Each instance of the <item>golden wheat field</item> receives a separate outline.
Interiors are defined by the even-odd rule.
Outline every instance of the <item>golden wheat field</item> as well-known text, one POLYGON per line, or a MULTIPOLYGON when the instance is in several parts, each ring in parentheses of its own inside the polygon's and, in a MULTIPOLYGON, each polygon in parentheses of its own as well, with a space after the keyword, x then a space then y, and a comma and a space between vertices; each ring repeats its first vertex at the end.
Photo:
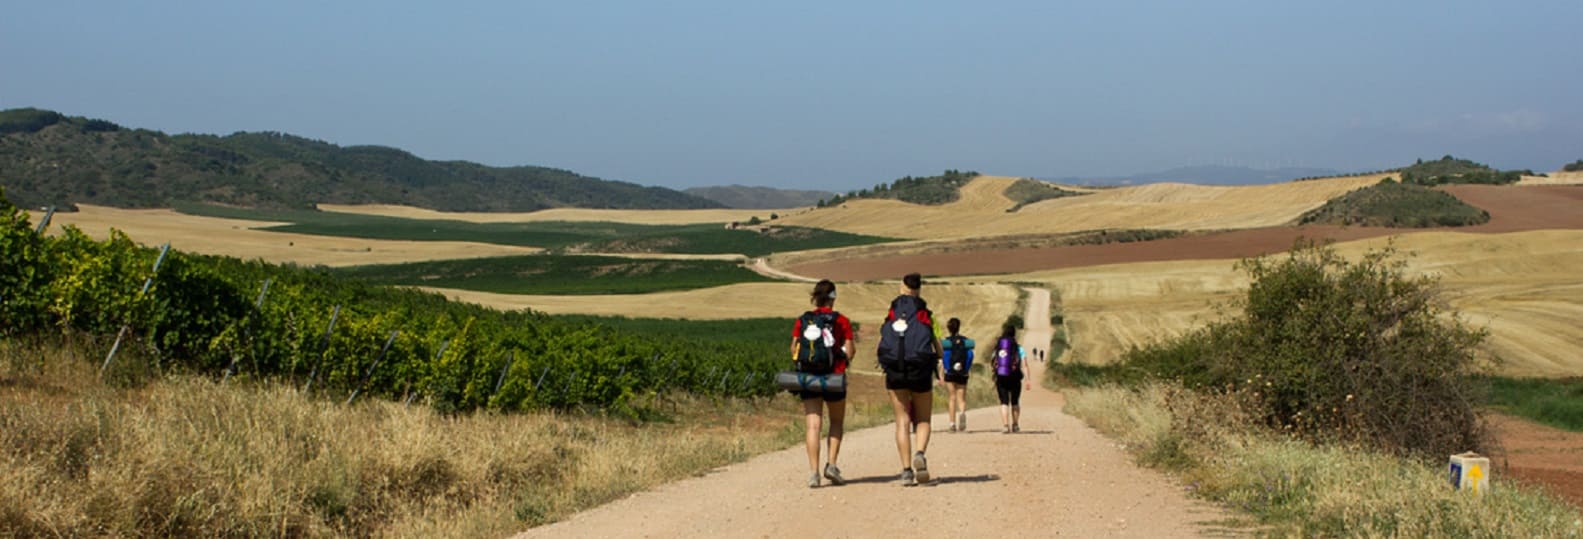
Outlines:
MULTIPOLYGON (((306 265, 340 266, 393 263, 440 259, 470 258, 530 254, 541 249, 468 242, 440 241, 406 241, 348 238, 264 231, 257 228, 286 224, 188 215, 165 209, 132 210, 80 204, 78 212, 55 213, 49 230, 58 234, 63 226, 76 226, 89 236, 99 239, 107 238, 112 227, 123 232, 136 242, 146 245, 158 245, 169 242, 173 248, 188 252, 306 265)), ((42 215, 34 212, 30 218, 36 223, 42 215)))
POLYGON ((861 234, 910 239, 943 239, 1026 234, 1045 234, 1101 229, 1143 229, 1213 230, 1274 226, 1289 223, 1305 212, 1351 190, 1379 182, 1386 174, 1254 186, 1226 187, 1164 183, 1112 189, 1094 190, 1092 194, 1041 201, 1010 213, 1005 211, 1016 204, 1002 194, 1017 178, 980 176, 963 187, 960 200, 940 206, 921 206, 893 200, 864 199, 845 202, 838 207, 800 213, 781 219, 782 224, 816 227, 861 234))
MULTIPOLYGON (((1440 277, 1449 305, 1474 327, 1485 327, 1490 333, 1483 350, 1502 361, 1496 369, 1503 374, 1523 376, 1583 376, 1583 325, 1583 285, 1574 269, 1583 265, 1583 231, 1562 230, 1493 234, 1431 232, 1355 241, 1336 245, 1339 252, 1350 258, 1393 244, 1402 253, 1411 253, 1407 271, 1440 277)), ((1217 315, 1212 303, 1230 300, 1248 285, 1245 275, 1233 269, 1234 260, 1141 263, 1080 268, 1006 276, 1006 280, 1046 282, 1061 294, 1072 349, 1067 360, 1089 363, 1109 363, 1129 347, 1172 336, 1201 325, 1217 315)))
POLYGON ((415 219, 450 220, 478 223, 498 223, 550 221, 613 222, 634 224, 671 225, 713 223, 746 222, 755 216, 767 221, 772 213, 782 217, 808 208, 771 209, 644 210, 559 208, 530 212, 509 213, 493 212, 446 212, 399 205, 357 205, 317 204, 320 210, 333 212, 415 219))
POLYGON ((1545 177, 1537 176, 1524 176, 1516 185, 1572 185, 1583 184, 1583 172, 1574 172, 1558 171, 1549 173, 1545 177))

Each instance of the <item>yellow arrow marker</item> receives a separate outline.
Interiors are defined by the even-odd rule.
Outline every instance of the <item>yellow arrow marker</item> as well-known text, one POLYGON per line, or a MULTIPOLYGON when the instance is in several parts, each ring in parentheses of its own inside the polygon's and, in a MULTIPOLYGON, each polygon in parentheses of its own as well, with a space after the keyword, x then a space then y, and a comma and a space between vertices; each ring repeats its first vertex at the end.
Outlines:
POLYGON ((1477 495, 1479 482, 1484 476, 1481 467, 1476 465, 1471 465, 1467 474, 1471 480, 1472 490, 1477 495))

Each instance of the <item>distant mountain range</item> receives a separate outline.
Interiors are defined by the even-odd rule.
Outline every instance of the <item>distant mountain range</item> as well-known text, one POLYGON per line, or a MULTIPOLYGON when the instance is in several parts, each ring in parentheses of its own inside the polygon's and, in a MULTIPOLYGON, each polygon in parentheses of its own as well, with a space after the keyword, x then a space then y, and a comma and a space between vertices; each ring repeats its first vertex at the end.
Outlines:
POLYGON ((836 196, 833 192, 810 190, 791 190, 757 186, 730 185, 726 186, 697 187, 684 189, 684 193, 712 200, 731 208, 748 209, 774 209, 813 206, 821 200, 826 200, 836 196))
POLYGON ((1202 165, 1176 168, 1164 171, 1112 177, 1084 177, 1040 178, 1059 183, 1081 185, 1130 185, 1171 182, 1210 185, 1247 185, 1277 183, 1303 178, 1336 176, 1344 173, 1333 169, 1304 167, 1286 167, 1268 170, 1214 165, 1202 165))
POLYGON ((26 207, 88 203, 121 207, 167 207, 176 202, 201 202, 253 207, 306 208, 318 203, 407 205, 446 211, 529 211, 558 207, 647 209, 722 208, 718 202, 669 189, 588 177, 564 170, 532 166, 494 167, 463 161, 429 161, 395 148, 376 146, 343 146, 282 133, 263 132, 226 135, 168 135, 158 131, 124 128, 108 121, 69 116, 40 109, 0 110, 0 185, 11 202, 26 207))

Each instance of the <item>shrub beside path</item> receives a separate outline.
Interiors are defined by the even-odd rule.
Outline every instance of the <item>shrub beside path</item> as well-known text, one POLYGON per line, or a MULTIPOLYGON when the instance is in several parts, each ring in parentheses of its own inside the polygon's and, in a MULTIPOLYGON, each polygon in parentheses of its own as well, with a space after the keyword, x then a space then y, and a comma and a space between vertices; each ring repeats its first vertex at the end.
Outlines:
MULTIPOLYGON (((1023 395, 1022 433, 1002 435, 998 407, 970 410, 967 433, 936 432, 928 452, 932 486, 901 487, 893 424, 847 433, 839 462, 848 484, 807 489, 806 457, 801 445, 670 484, 574 515, 565 521, 529 530, 518 537, 825 536, 874 536, 904 534, 924 536, 1093 536, 1176 537, 1226 533, 1217 524, 1229 515, 1210 503, 1190 499, 1182 486, 1158 472, 1137 467, 1121 447, 1062 411, 1063 398, 1036 383, 1023 395)), ((1024 346, 1044 348, 1050 337, 1047 290, 1031 289, 1024 346)), ((1043 365, 1032 361, 1032 380, 1042 379, 1043 365)), ((946 425, 943 412, 933 417, 937 425, 946 425)))

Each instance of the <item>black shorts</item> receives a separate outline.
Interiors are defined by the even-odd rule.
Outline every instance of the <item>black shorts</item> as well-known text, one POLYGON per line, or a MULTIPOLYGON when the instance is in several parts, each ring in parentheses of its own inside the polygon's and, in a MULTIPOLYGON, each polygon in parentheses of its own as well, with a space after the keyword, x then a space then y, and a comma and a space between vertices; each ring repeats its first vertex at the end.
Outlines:
POLYGON ((798 396, 799 400, 806 400, 822 398, 826 403, 843 402, 847 394, 845 391, 839 392, 826 392, 804 391, 793 391, 792 393, 798 396))
POLYGON ((996 389, 1000 404, 1005 405, 1020 406, 1020 395, 1022 391, 1023 381, 1022 376, 996 377, 996 389))
POLYGON ((887 390, 907 390, 916 393, 927 393, 932 391, 934 376, 932 372, 927 370, 914 371, 903 368, 904 369, 889 370, 885 371, 885 386, 887 390))
POLYGON ((958 374, 954 373, 946 373, 943 377, 946 382, 964 385, 968 383, 968 373, 962 373, 958 374))

